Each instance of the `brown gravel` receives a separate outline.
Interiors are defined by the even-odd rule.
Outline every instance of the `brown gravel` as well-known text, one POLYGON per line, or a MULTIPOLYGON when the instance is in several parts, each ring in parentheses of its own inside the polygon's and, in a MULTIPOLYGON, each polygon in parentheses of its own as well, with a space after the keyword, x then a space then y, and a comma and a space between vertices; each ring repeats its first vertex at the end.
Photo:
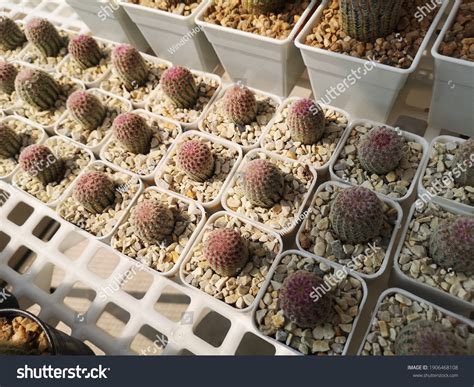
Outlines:
POLYGON ((160 10, 165 11, 184 16, 188 16, 192 14, 199 5, 201 4, 202 0, 196 0, 198 1, 191 0, 187 0, 178 2, 172 5, 173 1, 165 0, 130 0, 127 2, 140 5, 147 7, 154 8, 160 10))
POLYGON ((44 331, 37 323, 26 317, 19 317, 12 318, 0 317, 0 343, 10 346, 18 348, 18 350, 25 351, 32 355, 50 355, 50 346, 44 331))

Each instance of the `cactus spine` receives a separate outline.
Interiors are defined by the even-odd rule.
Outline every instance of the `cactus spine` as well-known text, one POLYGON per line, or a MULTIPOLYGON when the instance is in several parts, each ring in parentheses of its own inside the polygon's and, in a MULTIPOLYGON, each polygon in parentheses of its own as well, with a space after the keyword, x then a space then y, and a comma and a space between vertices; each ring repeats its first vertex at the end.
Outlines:
POLYGON ((305 145, 312 145, 317 143, 323 136, 325 128, 325 114, 321 107, 313 101, 309 99, 301 99, 294 102, 289 109, 287 120, 287 124, 290 131, 292 140, 296 142, 300 142, 305 145))
POLYGON ((18 47, 22 46, 26 39, 25 35, 18 25, 11 19, 5 16, 0 16, 0 46, 7 50, 12 50, 18 47))
POLYGON ((116 188, 115 184, 105 172, 93 171, 84 174, 79 178, 74 189, 74 197, 89 213, 98 214, 103 213, 107 207, 111 206, 115 202, 116 196, 116 188))
POLYGON ((53 107, 61 94, 61 88, 54 78, 52 76, 41 70, 27 68, 21 71, 17 76, 15 80, 15 89, 22 100, 38 110, 47 110, 53 107))
POLYGON ((79 90, 70 95, 67 101, 67 108, 73 119, 82 126, 84 130, 91 131, 97 129, 102 123, 106 115, 106 109, 99 98, 90 92, 79 90))
POLYGON ((0 91, 8 95, 11 95, 15 89, 15 79, 18 72, 16 68, 13 64, 5 62, 0 62, 0 91))
POLYGON ((21 168, 31 176, 36 178, 44 185, 60 181, 65 172, 65 165, 63 159, 58 159, 48 147, 44 145, 34 144, 25 148, 20 154, 19 161, 21 168))
POLYGON ((77 35, 70 40, 68 47, 68 51, 76 62, 83 68, 90 68, 98 65, 102 58, 102 54, 99 46, 97 42, 93 37, 86 35, 77 35))
POLYGON ((12 129, 5 124, 0 122, 0 158, 8 158, 13 157, 19 153, 22 143, 21 137, 12 129))
POLYGON ((45 19, 40 18, 36 18, 27 23, 25 30, 26 36, 29 42, 33 44, 44 57, 56 57, 64 46, 64 41, 55 27, 52 23, 45 19))
POLYGON ((248 163, 243 179, 243 190, 246 197, 253 205, 266 208, 270 208, 281 200, 284 190, 284 179, 280 170, 280 169, 270 162, 263 159, 256 159, 248 163))
POLYGON ((166 70, 163 74, 160 80, 160 84, 164 93, 177 107, 184 108, 190 108, 195 105, 198 97, 198 89, 193 76, 190 70, 181 66, 175 66, 166 70))
POLYGON ((133 90, 145 84, 148 78, 149 71, 148 66, 139 51, 133 47, 127 44, 121 44, 114 49, 112 55, 112 62, 116 72, 128 90, 133 90))
POLYGON ((152 243, 161 242, 171 235, 174 229, 175 223, 175 219, 172 210, 167 206, 156 200, 144 200, 135 207, 131 214, 130 223, 140 238, 145 241, 152 243))
POLYGON ((153 133, 144 118, 137 114, 131 113, 123 113, 116 117, 113 124, 113 132, 116 139, 129 151, 136 154, 148 154, 150 150, 153 133))

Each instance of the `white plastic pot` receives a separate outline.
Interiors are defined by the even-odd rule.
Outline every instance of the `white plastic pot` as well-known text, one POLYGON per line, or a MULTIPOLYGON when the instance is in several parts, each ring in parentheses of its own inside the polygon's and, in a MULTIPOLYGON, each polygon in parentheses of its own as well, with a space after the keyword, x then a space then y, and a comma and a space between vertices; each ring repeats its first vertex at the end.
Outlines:
POLYGON ((401 69, 394 67, 310 46, 305 44, 306 38, 321 19, 324 11, 330 2, 328 0, 324 0, 296 39, 296 46, 301 50, 304 61, 308 69, 313 91, 316 96, 328 103, 327 99, 331 99, 330 105, 336 106, 346 110, 355 117, 372 119, 377 121, 386 122, 399 93, 404 86, 410 74, 414 72, 418 66, 431 37, 435 30, 449 2, 448 0, 444 0, 425 37, 418 51, 410 68, 406 69, 401 69), (338 89, 337 93, 330 93, 331 89, 338 89), (353 72, 358 71, 356 76, 353 72))
POLYGON ((208 1, 204 0, 202 2, 191 15, 185 16, 179 15, 145 6, 130 3, 127 1, 119 1, 119 3, 126 11, 132 20, 135 22, 157 56, 164 58, 176 64, 184 65, 188 67, 205 71, 212 72, 220 62, 214 50, 204 34, 194 21, 196 13, 207 5, 208 1))
POLYGON ((281 40, 265 37, 259 35, 206 22, 203 18, 211 5, 210 1, 206 7, 202 8, 196 18, 196 22, 203 30, 216 51, 218 56, 226 71, 234 81, 242 80, 248 85, 281 96, 288 96, 304 70, 304 65, 301 54, 294 44, 294 39, 309 16, 318 0, 312 0, 308 7, 299 19, 288 38, 281 40))
POLYGON ((469 136, 474 136, 474 112, 473 108, 474 94, 474 62, 445 56, 439 53, 439 48, 444 39, 447 32, 451 27, 454 22, 462 1, 457 0, 446 22, 431 51, 431 53, 435 60, 435 77, 429 117, 429 127, 442 128, 469 136))

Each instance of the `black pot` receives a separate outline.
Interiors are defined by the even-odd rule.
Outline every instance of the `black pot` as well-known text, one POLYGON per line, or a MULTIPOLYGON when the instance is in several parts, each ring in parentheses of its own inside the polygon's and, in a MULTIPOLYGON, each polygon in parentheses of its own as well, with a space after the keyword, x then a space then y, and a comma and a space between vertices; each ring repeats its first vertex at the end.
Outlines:
POLYGON ((0 317, 14 318, 20 316, 29 318, 40 326, 46 334, 47 339, 50 345, 50 351, 51 355, 59 356, 68 355, 75 355, 94 356, 93 352, 89 347, 79 340, 56 329, 45 323, 32 313, 18 309, 4 309, 0 311, 0 317))
POLYGON ((19 304, 15 296, 9 292, 5 289, 0 287, 0 309, 17 309, 19 308, 19 304))

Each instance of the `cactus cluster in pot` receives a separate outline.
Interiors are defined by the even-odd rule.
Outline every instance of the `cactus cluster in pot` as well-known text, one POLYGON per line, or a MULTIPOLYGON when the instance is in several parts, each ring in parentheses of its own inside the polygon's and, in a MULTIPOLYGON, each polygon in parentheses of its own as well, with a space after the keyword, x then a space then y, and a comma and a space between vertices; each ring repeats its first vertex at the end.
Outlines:
POLYGON ((112 53, 112 63, 117 74, 128 90, 136 89, 146 83, 149 73, 149 67, 139 51, 131 45, 125 44, 121 44, 114 49, 112 53))
POLYGON ((323 137, 325 128, 325 114, 322 108, 317 103, 310 99, 303 98, 294 102, 289 109, 287 120, 287 124, 290 131, 292 140, 307 145, 314 145, 323 137))
POLYGON ((30 68, 26 68, 19 72, 15 79, 15 89, 19 97, 25 102, 38 110, 42 111, 47 110, 53 107, 60 96, 62 92, 61 87, 55 79, 49 74, 42 70, 30 68))
POLYGON ((98 43, 94 38, 88 35, 80 34, 70 39, 68 46, 68 51, 76 63, 77 63, 83 68, 88 68, 93 67, 98 65, 103 57, 103 53, 102 53, 98 43))
POLYGON ((1 61, 0 64, 0 92, 5 94, 10 95, 15 91, 15 79, 18 73, 17 68, 13 64, 6 62, 1 61))
POLYGON ((87 211, 93 214, 99 214, 104 212, 106 208, 113 205, 116 199, 116 186, 114 182, 106 173, 98 171, 94 171, 88 172, 80 176, 74 188, 73 196, 87 211))
POLYGON ((146 121, 142 116, 134 113, 122 113, 114 120, 112 129, 115 137, 119 142, 123 146, 129 151, 136 154, 147 154, 150 150, 153 133, 146 121))
POLYGON ((28 40, 44 57, 56 57, 65 44, 64 40, 54 25, 46 19, 40 18, 34 18, 26 24, 25 33, 28 40))
POLYGON ((38 144, 34 144, 27 147, 20 153, 19 160, 20 167, 31 176, 36 178, 44 185, 59 182, 64 176, 66 169, 66 167, 63 159, 57 158, 50 148, 44 145, 38 144))

